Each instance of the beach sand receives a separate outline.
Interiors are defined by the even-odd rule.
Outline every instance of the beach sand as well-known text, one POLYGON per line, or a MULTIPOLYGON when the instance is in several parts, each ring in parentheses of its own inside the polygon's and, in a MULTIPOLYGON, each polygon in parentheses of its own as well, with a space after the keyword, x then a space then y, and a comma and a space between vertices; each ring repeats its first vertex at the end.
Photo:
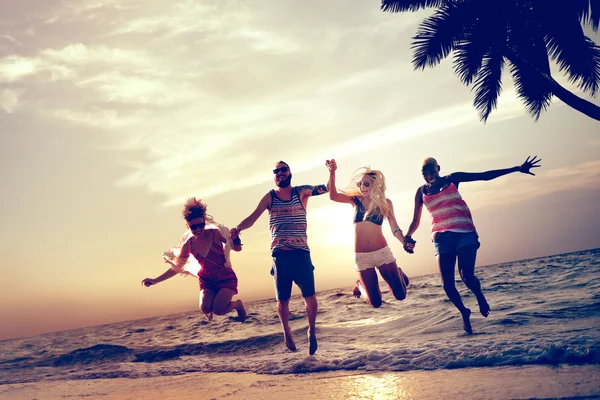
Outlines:
POLYGON ((45 381, 0 386, 0 399, 48 400, 52 399, 121 400, 228 399, 258 399, 263 400, 287 398, 300 399, 474 399, 579 398, 600 398, 600 366, 595 365, 573 366, 555 366, 557 367, 539 366, 472 368, 446 370, 391 372, 342 372, 338 371, 291 375, 260 375, 252 373, 191 373, 183 375, 132 379, 120 378, 113 379, 45 381))

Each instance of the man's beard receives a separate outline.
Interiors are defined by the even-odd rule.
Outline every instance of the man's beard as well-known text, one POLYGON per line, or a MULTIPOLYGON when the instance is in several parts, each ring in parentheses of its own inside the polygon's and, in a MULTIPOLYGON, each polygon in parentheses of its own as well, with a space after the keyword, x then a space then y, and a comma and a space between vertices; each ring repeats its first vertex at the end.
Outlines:
POLYGON ((276 185, 281 188, 287 188, 291 183, 292 175, 290 172, 290 174, 286 179, 279 181, 276 182, 276 185))

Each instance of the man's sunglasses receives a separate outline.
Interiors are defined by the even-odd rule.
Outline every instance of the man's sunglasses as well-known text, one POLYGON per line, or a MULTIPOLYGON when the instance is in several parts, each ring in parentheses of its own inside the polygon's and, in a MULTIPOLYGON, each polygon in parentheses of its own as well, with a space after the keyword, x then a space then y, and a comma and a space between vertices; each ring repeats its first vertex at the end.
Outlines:
POLYGON ((359 187, 360 188, 362 186, 368 187, 367 188, 371 186, 370 182, 366 181, 360 181, 362 182, 357 182, 357 187, 359 187))
POLYGON ((277 173, 281 172, 285 173, 289 171, 289 167, 283 167, 279 168, 273 169, 273 174, 277 174, 277 173))
POLYGON ((204 229, 204 228, 206 224, 204 221, 203 223, 195 224, 190 224, 189 227, 191 231, 193 231, 197 229, 204 229))

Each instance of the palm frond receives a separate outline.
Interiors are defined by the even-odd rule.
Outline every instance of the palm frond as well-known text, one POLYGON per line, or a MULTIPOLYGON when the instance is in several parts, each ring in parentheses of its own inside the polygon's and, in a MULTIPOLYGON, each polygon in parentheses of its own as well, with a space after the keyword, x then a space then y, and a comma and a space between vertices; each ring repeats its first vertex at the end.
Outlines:
POLYGON ((593 96, 597 93, 600 88, 600 48, 584 34, 580 24, 575 20, 562 21, 562 25, 551 24, 547 24, 548 28, 546 39, 547 48, 552 59, 556 61, 559 67, 560 71, 564 71, 568 77, 570 82, 575 84, 584 91, 588 92, 593 96))
POLYGON ((510 70, 513 78, 516 91, 518 96, 522 101, 527 112, 538 120, 542 111, 545 111, 550 104, 552 95, 549 84, 545 80, 540 73, 531 66, 523 62, 514 63, 511 59, 511 66, 510 70))
POLYGON ((582 24, 591 26, 594 31, 597 33, 600 25, 600 0, 570 0, 573 1, 573 6, 577 7, 577 12, 579 22, 582 24))
POLYGON ((471 11, 478 18, 473 18, 469 23, 464 25, 461 37, 454 49, 454 70, 464 84, 470 85, 481 67, 485 55, 491 51, 492 47, 499 51, 506 45, 507 37, 507 18, 504 11, 502 2, 496 2, 491 4, 487 3, 477 3, 471 11))
POLYGON ((484 56, 482 65, 474 85, 475 98, 473 103, 479 114, 480 120, 484 122, 486 121, 493 109, 496 109, 497 101, 502 89, 502 82, 501 80, 504 63, 504 57, 501 51, 492 51, 484 56))
POLYGON ((439 7, 451 2, 450 0, 382 0, 381 6, 381 10, 385 12, 397 13, 407 11, 416 11, 420 9, 429 8, 429 7, 434 8, 439 7))
POLYGON ((447 56, 454 48, 462 33, 464 20, 464 14, 460 11, 466 7, 458 7, 454 5, 447 5, 441 7, 436 13, 422 22, 419 27, 411 45, 413 52, 413 64, 415 69, 423 69, 427 66, 434 66, 447 56))

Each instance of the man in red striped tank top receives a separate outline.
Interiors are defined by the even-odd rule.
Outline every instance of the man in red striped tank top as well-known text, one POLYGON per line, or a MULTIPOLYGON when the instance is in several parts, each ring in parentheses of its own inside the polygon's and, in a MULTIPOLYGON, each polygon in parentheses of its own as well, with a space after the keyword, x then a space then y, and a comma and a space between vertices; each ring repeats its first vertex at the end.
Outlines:
POLYGON ((456 261, 458 258, 458 267, 461 278, 465 284, 476 296, 481 314, 487 318, 490 308, 481 290, 480 282, 475 275, 475 264, 477 251, 480 245, 470 210, 458 192, 458 187, 461 182, 488 181, 515 172, 519 172, 532 175, 531 169, 539 167, 540 160, 536 155, 532 158, 528 157, 522 165, 510 168, 476 173, 455 172, 443 177, 439 175, 440 167, 434 158, 426 158, 422 164, 422 174, 426 182, 424 186, 418 188, 415 197, 414 215, 406 235, 404 249, 411 254, 415 243, 411 236, 419 226, 424 204, 432 216, 432 224, 431 228, 432 238, 444 289, 448 297, 461 313, 466 334, 472 334, 472 328, 470 322, 471 311, 463 303, 460 295, 455 286, 454 279, 456 261))

